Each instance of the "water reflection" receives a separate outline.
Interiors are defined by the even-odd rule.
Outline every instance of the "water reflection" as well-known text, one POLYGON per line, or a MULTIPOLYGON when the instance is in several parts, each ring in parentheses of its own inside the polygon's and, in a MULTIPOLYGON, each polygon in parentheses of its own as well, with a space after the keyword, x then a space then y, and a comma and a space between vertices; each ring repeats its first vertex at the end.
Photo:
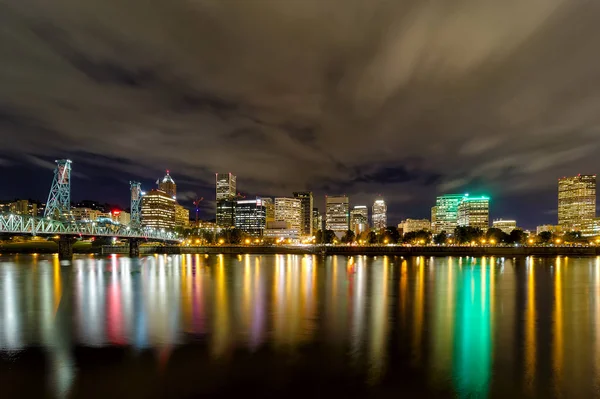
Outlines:
POLYGON ((239 350, 255 357, 271 353, 284 368, 286 359, 303 359, 329 382, 328 372, 354 380, 358 376, 368 388, 393 386, 395 391, 410 387, 410 392, 450 394, 463 397, 496 395, 593 397, 600 382, 600 259, 539 259, 467 258, 323 257, 298 255, 254 256, 157 255, 133 260, 122 256, 77 258, 71 266, 60 265, 56 257, 0 257, 0 354, 4 357, 34 348, 44 348, 49 369, 46 382, 55 395, 67 396, 79 377, 74 347, 105 348, 131 348, 141 356, 148 351, 155 355, 151 359, 165 369, 180 361, 174 354, 178 348, 196 345, 207 349, 205 356, 234 368, 239 350))

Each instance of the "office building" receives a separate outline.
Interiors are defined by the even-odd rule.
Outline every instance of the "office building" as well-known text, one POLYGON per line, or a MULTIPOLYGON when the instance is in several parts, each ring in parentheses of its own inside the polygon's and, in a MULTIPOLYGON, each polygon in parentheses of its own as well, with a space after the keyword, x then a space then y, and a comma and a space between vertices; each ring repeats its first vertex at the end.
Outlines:
POLYGON ((175 199, 176 197, 176 185, 169 173, 169 170, 167 170, 165 175, 162 180, 158 181, 158 188, 165 193, 175 199))
POLYGON ((383 199, 376 199, 372 207, 372 223, 375 230, 385 229, 387 226, 387 207, 383 199))
POLYGON ((562 227, 563 231, 580 231, 594 219, 596 214, 596 175, 579 175, 572 177, 565 177, 558 180, 558 224, 562 227))
POLYGON ((495 228, 502 230, 504 233, 509 234, 514 230, 517 229, 517 224, 515 220, 509 220, 497 219, 492 222, 492 227, 495 228))
POLYGON ((436 204, 431 211, 436 213, 432 215, 432 220, 434 224, 434 228, 433 228, 435 235, 444 231, 447 233, 452 234, 457 225, 458 217, 458 205, 464 196, 463 194, 445 194, 436 198, 436 204))
POLYGON ((357 235, 367 230, 369 225, 368 218, 368 210, 367 206, 363 205, 354 206, 350 213, 350 229, 357 235))
POLYGON ((434 205, 431 209, 431 219, 430 230, 434 232, 435 232, 436 221, 437 213, 437 207, 435 206, 434 205))
POLYGON ((148 227, 158 229, 172 230, 175 226, 175 208, 176 202, 174 198, 161 190, 154 189, 147 193, 142 198, 142 205, 141 210, 142 224, 144 227, 148 227))
POLYGON ((222 228, 230 228, 235 227, 235 217, 236 199, 224 199, 217 201, 216 214, 216 223, 217 227, 222 228))
POLYGON ((297 198, 277 197, 274 202, 275 204, 275 222, 287 222, 290 224, 290 228, 297 230, 301 235, 302 227, 302 204, 301 200, 297 198))
POLYGON ((323 229, 323 221, 322 216, 319 211, 318 208, 313 208, 312 213, 313 211, 313 236, 318 231, 323 229))
POLYGON ((274 222, 275 220, 275 206, 272 198, 268 197, 262 197, 262 202, 265 207, 266 217, 266 222, 274 222))
POLYGON ((563 231, 562 226, 558 225, 541 225, 536 227, 536 234, 538 235, 543 232, 550 232, 554 234, 562 234, 563 231))
POLYGON ((326 206, 325 229, 334 231, 338 237, 343 236, 349 228, 349 198, 346 196, 326 196, 326 206))
POLYGON ((276 221, 274 222, 268 222, 262 236, 266 239, 273 239, 280 242, 285 240, 296 241, 299 239, 300 235, 298 228, 292 228, 289 222, 283 221, 276 221))
POLYGON ((457 208, 458 214, 457 225, 478 228, 484 231, 487 231, 489 227, 489 197, 482 196, 474 197, 466 194, 459 203, 457 208))
POLYGON ((190 210, 181 205, 177 204, 175 206, 175 226, 178 227, 185 227, 183 228, 189 227, 190 221, 190 210))
POLYGON ((427 219, 411 219, 409 218, 402 222, 398 227, 402 229, 403 234, 419 231, 431 231, 431 222, 427 219))
POLYGON ((235 213, 235 227, 250 235, 258 237, 262 235, 266 226, 266 207, 262 198, 258 197, 251 200, 238 200, 236 204, 235 213))
POLYGON ((84 207, 72 207, 70 210, 70 214, 73 221, 78 222, 93 222, 97 221, 102 212, 98 210, 93 209, 84 207))
POLYGON ((294 198, 297 198, 301 200, 301 220, 302 218, 300 233, 303 236, 313 236, 313 194, 309 191, 304 192, 294 192, 293 194, 294 198))
POLYGON ((216 173, 216 201, 227 200, 235 199, 236 195, 236 176, 231 173, 216 173))
POLYGON ((113 210, 111 213, 112 217, 112 222, 116 224, 125 225, 129 225, 131 221, 131 216, 129 212, 117 210, 113 210))

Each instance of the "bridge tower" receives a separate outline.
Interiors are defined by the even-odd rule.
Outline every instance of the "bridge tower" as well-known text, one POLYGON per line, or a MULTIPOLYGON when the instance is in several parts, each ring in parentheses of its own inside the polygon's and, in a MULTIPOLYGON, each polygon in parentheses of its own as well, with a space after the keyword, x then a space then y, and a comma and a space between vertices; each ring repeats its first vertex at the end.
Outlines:
POLYGON ((141 202, 143 194, 141 188, 141 183, 134 181, 130 181, 131 199, 131 204, 130 206, 131 210, 131 214, 130 225, 132 229, 137 229, 141 227, 141 202))
POLYGON ((72 161, 67 159, 63 159, 61 160, 55 160, 57 166, 54 171, 54 176, 51 188, 49 194, 44 213, 44 217, 48 217, 54 219, 68 219, 70 214, 70 185, 71 167, 72 161))

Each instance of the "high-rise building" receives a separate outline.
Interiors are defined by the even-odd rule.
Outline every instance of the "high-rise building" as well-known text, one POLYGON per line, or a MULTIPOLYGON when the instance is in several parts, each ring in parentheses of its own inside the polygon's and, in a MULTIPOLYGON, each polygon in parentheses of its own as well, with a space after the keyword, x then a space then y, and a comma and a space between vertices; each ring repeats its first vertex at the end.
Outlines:
POLYGON ((367 206, 363 205, 357 205, 353 207, 350 213, 350 229, 357 235, 367 230, 368 226, 368 210, 367 206))
POLYGON ((236 189, 236 176, 230 173, 216 173, 216 223, 219 228, 230 228, 235 226, 236 189))
POLYGON ((262 198, 258 197, 251 200, 238 200, 236 204, 235 213, 235 227, 253 236, 260 236, 262 235, 266 225, 266 207, 262 198))
POLYGON ((424 230, 429 232, 431 229, 431 222, 427 219, 412 219, 408 218, 399 225, 399 228, 402 228, 403 234, 424 230))
POLYGON ((236 196, 236 176, 231 173, 216 173, 216 201, 234 199, 236 196))
POLYGON ((445 194, 436 198, 436 205, 433 209, 435 210, 435 215, 431 216, 434 221, 434 233, 438 234, 444 231, 447 233, 452 234, 457 225, 458 217, 458 205, 464 196, 463 194, 445 194))
POLYGON ((216 217, 216 223, 217 227, 222 228, 230 228, 235 227, 235 217, 236 199, 223 199, 218 201, 217 200, 216 217))
POLYGON ((349 228, 349 198, 346 196, 326 196, 326 208, 325 229, 334 231, 340 238, 349 228))
POLYGON ((378 230, 383 229, 387 227, 387 207, 384 200, 380 198, 375 201, 372 207, 372 217, 373 229, 378 230))
POLYGON ((142 225, 145 227, 149 227, 159 229, 172 230, 175 226, 175 208, 176 202, 174 198, 161 190, 154 189, 142 196, 142 209, 141 207, 142 225))
POLYGON ((176 197, 176 185, 169 173, 169 169, 168 171, 167 169, 166 174, 163 178, 163 179, 158 181, 158 188, 165 193, 175 199, 176 197))
POLYGON ((572 177, 565 177, 558 180, 558 224, 563 227, 563 231, 581 231, 595 218, 596 210, 596 175, 579 175, 572 177))
POLYGON ((178 227, 188 227, 190 223, 190 210, 181 205, 177 204, 175 206, 175 226, 178 227))
POLYGON ((492 222, 492 227, 495 228, 502 230, 504 233, 509 234, 514 230, 517 229, 517 224, 515 220, 509 220, 497 219, 492 222))
POLYGON ((302 202, 300 198, 277 197, 275 200, 275 222, 288 222, 291 229, 295 229, 300 233, 302 225, 302 202))
POLYGON ((262 202, 265 207, 266 217, 266 222, 274 222, 275 220, 275 206, 272 198, 266 197, 262 197, 262 202))
POLYGON ((306 192, 294 192, 293 196, 301 200, 301 208, 302 206, 301 214, 302 222, 300 232, 301 236, 312 236, 313 232, 313 215, 312 211, 313 207, 313 196, 312 192, 308 191, 306 192))
POLYGON ((316 234, 316 232, 323 229, 323 221, 322 216, 319 211, 318 208, 313 208, 312 213, 313 211, 313 234, 316 234))
POLYGON ((458 204, 458 213, 457 226, 465 226, 479 228, 485 232, 489 227, 489 197, 484 196, 474 197, 465 194, 465 195, 458 204))

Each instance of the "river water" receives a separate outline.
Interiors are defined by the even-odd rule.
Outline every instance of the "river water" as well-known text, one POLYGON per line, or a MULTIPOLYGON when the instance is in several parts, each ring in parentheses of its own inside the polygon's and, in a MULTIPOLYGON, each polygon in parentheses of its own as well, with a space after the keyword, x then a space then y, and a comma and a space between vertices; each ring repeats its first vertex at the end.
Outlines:
POLYGON ((423 258, 292 255, 201 255, 151 256, 135 259, 119 256, 79 256, 69 265, 61 265, 55 256, 0 256, 0 397, 122 397, 135 398, 251 395, 255 397, 401 397, 592 397, 600 395, 600 258, 423 258))

